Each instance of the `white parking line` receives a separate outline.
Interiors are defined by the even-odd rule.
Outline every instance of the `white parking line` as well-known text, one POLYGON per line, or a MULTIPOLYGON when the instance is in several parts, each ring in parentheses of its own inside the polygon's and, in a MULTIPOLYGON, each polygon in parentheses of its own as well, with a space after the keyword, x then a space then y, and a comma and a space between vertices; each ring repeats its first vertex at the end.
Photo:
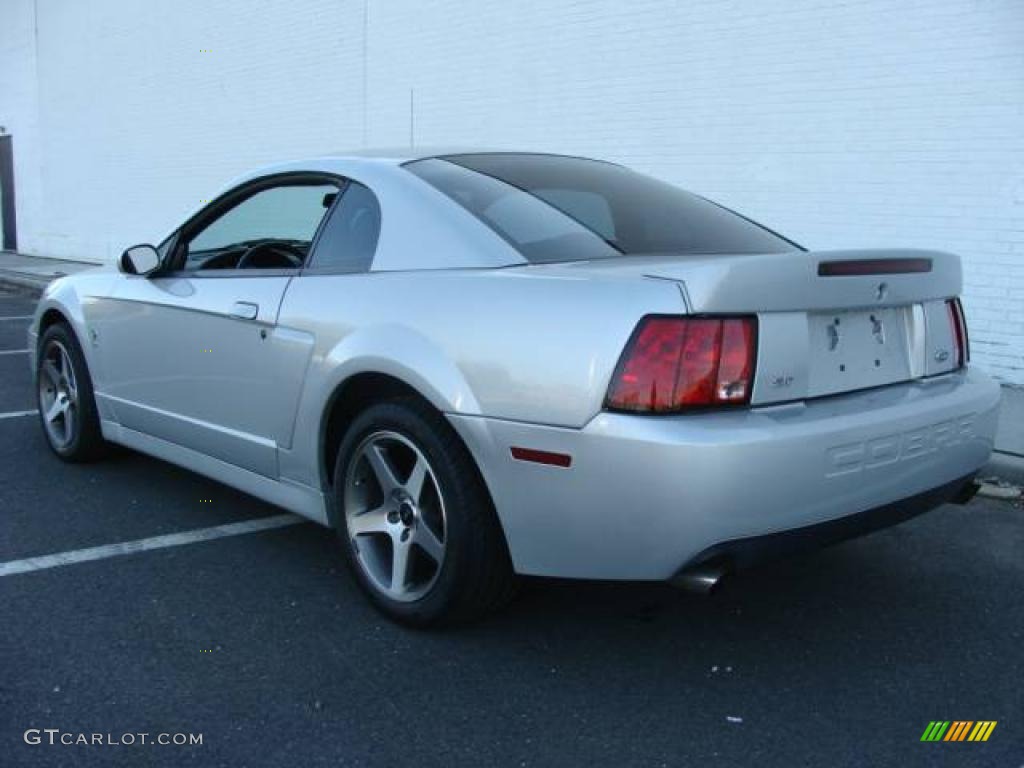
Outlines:
POLYGON ((0 563, 0 577, 158 549, 171 547, 290 526, 310 521, 296 515, 283 514, 223 525, 113 544, 0 563))
POLYGON ((0 321, 10 320, 11 321, 30 320, 34 317, 31 315, 27 315, 25 316, 12 316, 0 317, 0 321))
POLYGON ((35 410, 28 410, 24 411, 20 411, 12 412, 0 413, 0 420, 4 419, 8 419, 36 415, 38 412, 35 410))
POLYGON ((26 349, 1 350, 0 351, 0 355, 26 354, 30 351, 26 348, 26 349))

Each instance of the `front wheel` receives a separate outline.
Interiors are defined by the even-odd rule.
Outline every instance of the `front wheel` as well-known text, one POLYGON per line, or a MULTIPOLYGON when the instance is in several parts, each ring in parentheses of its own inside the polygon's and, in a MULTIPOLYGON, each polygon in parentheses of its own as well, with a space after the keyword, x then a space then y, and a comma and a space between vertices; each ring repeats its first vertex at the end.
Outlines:
POLYGON ((345 556, 360 585, 377 607, 393 619, 415 626, 472 621, 502 604, 511 596, 515 581, 505 541, 489 496, 470 455, 444 417, 424 403, 410 398, 372 405, 356 417, 342 441, 334 473, 335 509, 339 512, 336 524, 345 556))
POLYGON ((47 442, 56 455, 65 461, 80 462, 100 458, 106 451, 107 445, 102 437, 90 375, 80 347, 71 328, 62 322, 48 327, 39 343, 36 376, 39 414, 47 442))

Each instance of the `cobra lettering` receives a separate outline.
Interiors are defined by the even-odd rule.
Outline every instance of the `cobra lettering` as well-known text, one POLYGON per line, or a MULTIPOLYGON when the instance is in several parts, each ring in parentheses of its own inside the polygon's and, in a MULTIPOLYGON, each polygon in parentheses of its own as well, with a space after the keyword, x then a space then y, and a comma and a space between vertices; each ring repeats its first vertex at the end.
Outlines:
POLYGON ((826 476, 830 477, 872 469, 923 456, 966 441, 973 437, 973 414, 911 430, 829 448, 826 453, 827 461, 826 476))

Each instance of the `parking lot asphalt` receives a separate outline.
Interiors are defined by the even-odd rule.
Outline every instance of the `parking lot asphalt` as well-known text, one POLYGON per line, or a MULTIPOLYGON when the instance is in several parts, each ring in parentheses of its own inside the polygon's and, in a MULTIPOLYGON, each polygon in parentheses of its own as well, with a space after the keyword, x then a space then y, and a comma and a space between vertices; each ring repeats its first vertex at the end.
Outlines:
MULTIPOLYGON (((332 533, 306 524, 0 577, 0 766, 97 765, 453 766, 926 765, 1024 767, 1024 509, 978 498, 965 507, 947 506, 897 527, 823 551, 738 575, 711 599, 685 595, 662 586, 532 580, 508 610, 476 626, 441 632, 415 632, 389 624, 368 605, 343 569, 332 533), (28 745, 25 730, 48 728, 74 734, 202 733, 202 745, 28 745), (998 724, 986 743, 921 743, 921 735, 931 720, 995 720, 998 724)), ((94 466, 66 466, 48 452, 36 416, 0 418, 0 563, 270 516, 282 511, 186 471, 127 451, 94 466)), ((31 409, 34 401, 24 355, 0 355, 0 413, 31 409)), ((0 321, 0 350, 21 347, 27 321, 0 321)), ((32 301, 0 295, 0 317, 30 314, 32 301)))

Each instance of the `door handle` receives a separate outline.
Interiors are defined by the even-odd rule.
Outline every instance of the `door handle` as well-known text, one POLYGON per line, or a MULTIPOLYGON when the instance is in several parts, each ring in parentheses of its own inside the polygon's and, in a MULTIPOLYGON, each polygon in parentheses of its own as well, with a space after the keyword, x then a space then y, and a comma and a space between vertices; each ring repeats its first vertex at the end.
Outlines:
POLYGON ((235 301, 229 312, 230 316, 234 318, 246 320, 253 320, 257 318, 259 309, 258 305, 254 303, 242 301, 235 301))

